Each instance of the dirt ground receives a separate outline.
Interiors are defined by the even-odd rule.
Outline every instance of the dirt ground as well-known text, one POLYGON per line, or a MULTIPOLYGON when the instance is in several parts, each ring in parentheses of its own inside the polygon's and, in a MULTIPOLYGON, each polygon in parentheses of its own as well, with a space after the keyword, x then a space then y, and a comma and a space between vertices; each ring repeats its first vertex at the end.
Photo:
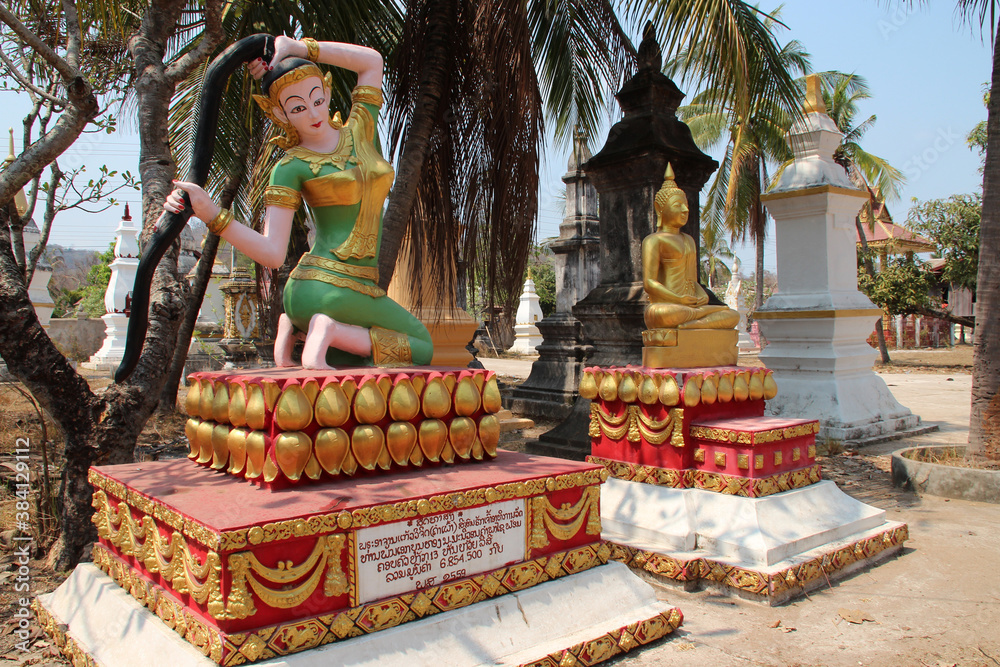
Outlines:
MULTIPOLYGON (((901 556, 782 607, 769 608, 708 593, 683 593, 664 588, 660 596, 683 609, 685 623, 675 636, 610 663, 639 667, 673 663, 719 667, 727 665, 927 665, 1000 665, 1000 633, 989 630, 1000 625, 1000 506, 919 497, 891 486, 888 473, 890 452, 908 442, 820 458, 824 478, 834 480, 848 495, 887 511, 889 519, 908 522, 912 538, 901 556), (839 610, 857 609, 875 620, 854 624, 844 619, 839 610)), ((14 389, 0 385, 0 480, 0 665, 68 665, 34 623, 30 626, 27 653, 16 648, 18 594, 13 591, 19 568, 11 531, 13 527, 13 447, 18 434, 40 441, 39 422, 30 403, 14 389)), ((957 443, 968 423, 968 377, 972 359, 971 345, 953 349, 895 352, 892 366, 878 368, 903 403, 945 389, 945 401, 928 402, 929 418, 942 424, 942 432, 922 437, 957 443), (936 380, 925 373, 949 376, 936 380)), ((152 419, 144 429, 137 455, 144 460, 184 455, 183 415, 152 419)), ((47 568, 41 547, 29 565, 32 597, 56 588, 66 575, 47 568)), ((515 449, 555 424, 540 422, 504 447, 515 449)), ((50 479, 58 486, 58 446, 51 446, 50 479)), ((59 433, 48 421, 48 440, 59 443, 59 433)), ((95 390, 108 381, 93 378, 95 390)), ((42 467, 34 465, 35 486, 42 467)))

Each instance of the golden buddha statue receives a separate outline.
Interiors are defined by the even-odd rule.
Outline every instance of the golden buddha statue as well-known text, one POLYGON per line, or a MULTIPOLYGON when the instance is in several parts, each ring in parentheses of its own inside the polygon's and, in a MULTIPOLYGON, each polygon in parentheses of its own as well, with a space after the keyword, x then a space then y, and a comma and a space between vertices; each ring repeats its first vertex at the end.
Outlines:
POLYGON ((654 206, 657 216, 656 230, 642 241, 643 288, 651 301, 643 313, 648 330, 644 332, 644 365, 652 367, 688 367, 736 363, 737 333, 734 328, 739 322, 739 313, 723 305, 710 305, 708 292, 698 283, 698 255, 694 238, 680 231, 687 221, 689 212, 686 194, 676 185, 672 167, 668 164, 663 185, 655 196, 654 206))

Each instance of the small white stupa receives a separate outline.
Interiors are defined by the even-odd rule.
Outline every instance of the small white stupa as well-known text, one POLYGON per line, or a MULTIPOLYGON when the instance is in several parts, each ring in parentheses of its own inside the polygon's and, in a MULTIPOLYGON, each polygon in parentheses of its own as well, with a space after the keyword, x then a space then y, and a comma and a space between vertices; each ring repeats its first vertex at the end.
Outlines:
POLYGON ((741 264, 738 257, 734 257, 730 281, 726 290, 724 300, 727 306, 739 313, 740 317, 738 328, 738 351, 747 352, 755 348, 755 345, 747 330, 747 309, 743 305, 741 296, 742 282, 740 275, 741 264))
POLYGON ((116 240, 114 250, 114 259, 109 266, 112 272, 105 296, 106 314, 102 317, 107 328, 103 345, 84 366, 95 370, 110 371, 116 369, 124 354, 128 318, 131 302, 131 293, 135 280, 140 254, 137 240, 138 230, 132 223, 128 205, 126 204, 124 214, 116 232, 116 240))
POLYGON ((529 270, 515 318, 515 340, 511 350, 520 354, 535 354, 538 346, 543 342, 543 337, 535 324, 543 318, 539 299, 529 270))

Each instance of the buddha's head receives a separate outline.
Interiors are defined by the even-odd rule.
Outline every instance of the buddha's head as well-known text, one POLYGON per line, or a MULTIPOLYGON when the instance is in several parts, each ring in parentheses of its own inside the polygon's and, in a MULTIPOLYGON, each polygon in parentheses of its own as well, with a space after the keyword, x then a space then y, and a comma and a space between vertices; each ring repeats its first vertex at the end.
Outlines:
POLYGON ((689 212, 686 194, 676 184, 672 167, 668 162, 663 184, 655 196, 654 205, 657 216, 657 230, 669 229, 678 230, 686 224, 689 212))
POLYGON ((329 74, 325 77, 317 65, 310 61, 299 58, 285 58, 261 79, 264 96, 253 96, 267 116, 284 130, 288 138, 278 141, 280 147, 287 148, 298 144, 302 137, 321 136, 327 132, 330 121, 329 109, 331 88, 329 74))

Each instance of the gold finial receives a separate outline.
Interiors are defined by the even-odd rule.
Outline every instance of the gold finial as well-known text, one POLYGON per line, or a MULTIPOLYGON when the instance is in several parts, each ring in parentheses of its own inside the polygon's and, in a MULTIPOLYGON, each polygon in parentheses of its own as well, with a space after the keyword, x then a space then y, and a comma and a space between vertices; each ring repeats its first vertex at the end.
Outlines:
POLYGON ((14 132, 12 127, 8 129, 10 134, 9 143, 9 154, 5 159, 3 163, 3 167, 5 168, 11 164, 16 158, 14 146, 14 132))
POLYGON ((804 113, 826 113, 826 108, 822 93, 822 83, 819 74, 811 74, 806 77, 806 96, 803 108, 804 113))
POLYGON ((529 266, 527 269, 527 279, 530 280, 532 279, 532 274, 531 269, 529 266))

